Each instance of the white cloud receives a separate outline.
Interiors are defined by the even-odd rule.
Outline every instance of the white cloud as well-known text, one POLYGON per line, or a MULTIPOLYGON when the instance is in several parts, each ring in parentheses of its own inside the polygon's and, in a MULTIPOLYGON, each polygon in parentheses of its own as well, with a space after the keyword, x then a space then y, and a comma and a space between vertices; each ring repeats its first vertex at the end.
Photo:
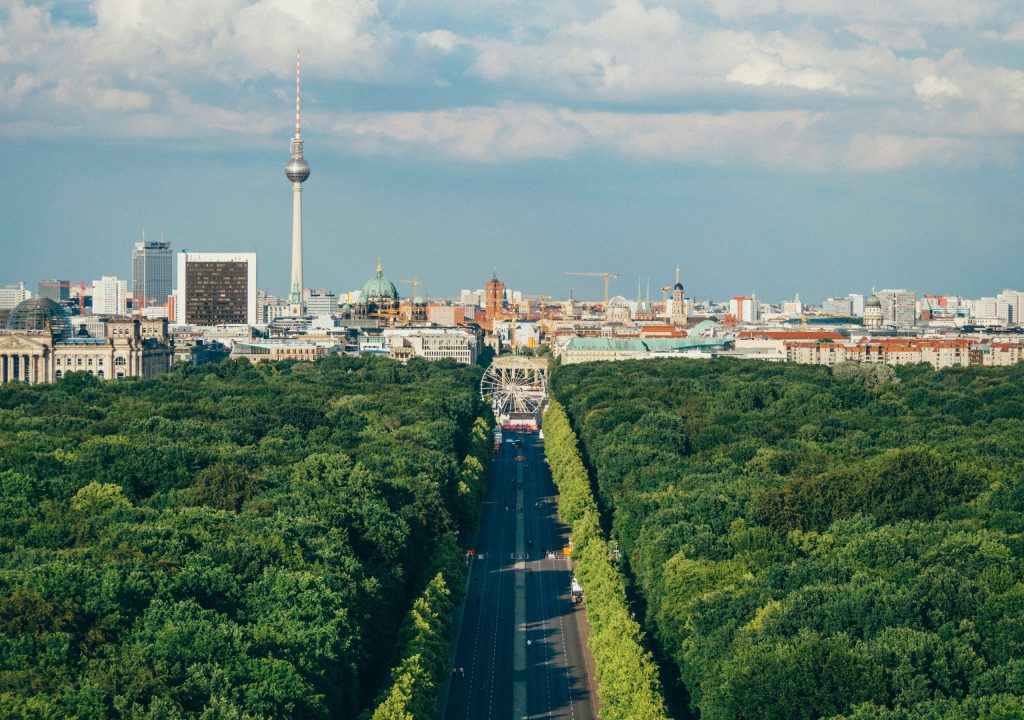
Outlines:
POLYGON ((447 30, 434 30, 432 31, 420 33, 418 37, 421 41, 430 47, 440 50, 445 53, 450 53, 461 43, 455 34, 447 30))
POLYGON ((23 0, 0 0, 0 132, 66 137, 126 134, 156 138, 222 137, 243 145, 289 129, 290 83, 295 47, 301 45, 309 121, 335 129, 339 145, 359 152, 418 153, 470 162, 502 162, 534 157, 561 158, 600 150, 643 161, 754 164, 810 170, 838 167, 877 170, 914 164, 971 162, 971 151, 990 159, 994 148, 1014 159, 1024 132, 1024 72, 995 60, 1008 43, 1024 41, 1022 10, 1013 0, 890 0, 885 3, 846 3, 835 0, 703 0, 704 12, 681 0, 581 0, 556 5, 535 0, 430 3, 423 0, 93 0, 93 25, 54 23, 43 6, 23 0), (374 88, 404 112, 352 112, 345 103, 358 84, 362 103, 374 88), (974 57, 971 50, 986 41, 990 51, 974 57))
POLYGON ((914 84, 914 90, 918 97, 926 104, 933 107, 940 107, 949 99, 962 97, 963 94, 960 89, 953 81, 946 77, 939 77, 935 75, 928 75, 914 84))
POLYGON ((741 63, 732 69, 726 78, 730 82, 754 86, 772 85, 777 86, 789 86, 801 89, 814 91, 823 90, 842 92, 846 91, 833 74, 821 68, 813 67, 787 67, 780 54, 755 50, 741 63))

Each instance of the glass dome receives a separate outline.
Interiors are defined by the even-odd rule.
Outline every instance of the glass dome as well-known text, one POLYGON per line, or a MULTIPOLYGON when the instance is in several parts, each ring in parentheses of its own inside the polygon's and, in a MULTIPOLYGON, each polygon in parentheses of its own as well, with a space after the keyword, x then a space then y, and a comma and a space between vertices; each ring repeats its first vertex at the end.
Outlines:
POLYGON ((68 339, 71 335, 72 329, 70 316, 62 305, 52 300, 46 298, 36 297, 19 303, 11 312, 6 323, 6 329, 10 330, 31 331, 42 331, 49 330, 54 340, 59 341, 68 339))

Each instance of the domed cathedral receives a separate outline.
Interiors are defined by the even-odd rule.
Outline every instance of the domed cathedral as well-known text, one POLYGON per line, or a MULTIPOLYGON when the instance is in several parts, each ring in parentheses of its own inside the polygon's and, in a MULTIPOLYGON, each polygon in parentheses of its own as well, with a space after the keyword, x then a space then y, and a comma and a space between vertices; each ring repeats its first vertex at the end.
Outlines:
POLYGON ((672 300, 670 316, 671 324, 681 327, 685 327, 687 320, 687 316, 684 287, 680 280, 680 268, 677 264, 676 271, 675 283, 672 289, 672 300))
POLYGON ((883 322, 883 313, 880 300, 872 288, 872 294, 866 299, 863 317, 863 323, 864 327, 873 328, 878 328, 882 326, 883 322))
POLYGON ((363 285, 360 301, 352 310, 354 316, 361 318, 381 318, 385 319, 397 317, 400 307, 399 293, 394 284, 383 275, 382 266, 378 258, 376 273, 363 285))

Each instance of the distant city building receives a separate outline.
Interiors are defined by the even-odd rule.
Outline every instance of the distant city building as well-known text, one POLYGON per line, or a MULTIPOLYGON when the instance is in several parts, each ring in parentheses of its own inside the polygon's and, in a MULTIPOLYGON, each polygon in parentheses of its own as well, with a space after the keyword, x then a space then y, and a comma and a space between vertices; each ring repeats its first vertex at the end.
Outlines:
POLYGON ((165 305, 173 290, 173 262, 170 242, 161 241, 146 241, 144 232, 142 240, 134 245, 132 253, 132 294, 136 306, 142 308, 161 307, 165 305))
POLYGON ((852 317, 860 317, 864 314, 866 298, 863 294, 850 294, 846 297, 850 300, 852 309, 851 314, 852 317))
POLYGON ((783 314, 794 315, 799 315, 804 313, 805 308, 800 298, 799 292, 792 301, 786 301, 782 303, 782 307, 781 309, 783 314))
POLYGON ((747 297, 743 296, 736 296, 730 300, 729 309, 729 313, 735 318, 737 322, 756 322, 759 318, 759 307, 756 301, 756 296, 747 297))
POLYGON ((874 340, 813 342, 791 341, 786 343, 787 360, 794 363, 832 366, 844 362, 853 362, 896 365, 927 363, 938 369, 970 365, 972 340, 966 339, 923 339, 901 337, 874 340))
POLYGON ((463 324, 466 320, 466 308, 459 306, 432 305, 426 306, 426 316, 427 322, 442 326, 455 326, 463 324))
POLYGON ((972 301, 972 319, 975 324, 994 326, 995 325, 1003 326, 1011 324, 1013 312, 1012 306, 1007 301, 992 297, 985 297, 972 301))
POLYGON ((883 319, 884 324, 903 328, 915 326, 917 319, 916 304, 916 293, 902 289, 887 289, 875 293, 881 304, 883 319))
POLYGON ((1009 322, 1018 325, 1024 325, 1024 291, 1006 289, 1001 293, 997 295, 997 299, 1006 303, 1010 311, 1009 322))
POLYGON ((448 359, 465 364, 473 364, 477 361, 480 345, 478 336, 468 330, 456 328, 386 328, 382 333, 387 340, 389 357, 405 362, 415 356, 432 361, 448 359))
POLYGON ((290 307, 286 299, 283 299, 271 294, 265 290, 257 290, 257 319, 256 324, 262 325, 267 324, 280 317, 285 317, 289 315, 290 307))
POLYGON ((12 309, 25 300, 32 297, 31 292, 26 289, 23 281, 13 285, 8 285, 0 289, 0 309, 12 309))
POLYGON ((830 298, 826 300, 823 306, 823 310, 825 315, 840 317, 851 317, 854 315, 853 310, 853 301, 848 297, 843 298, 830 298))
POLYGON ((335 314, 338 310, 338 297, 332 292, 328 290, 310 290, 306 300, 306 313, 315 317, 321 315, 335 314))
POLYGON ((178 256, 178 289, 176 295, 176 323, 205 326, 239 324, 252 325, 257 323, 256 285, 257 281, 257 257, 255 253, 198 253, 180 252, 178 256))
POLYGON ((38 282, 36 296, 49 299, 59 303, 64 303, 70 300, 70 284, 69 280, 51 279, 38 282))
POLYGON ((463 289, 460 294, 459 303, 463 305, 470 305, 480 307, 485 307, 486 303, 485 294, 484 290, 471 291, 467 289, 463 289))
POLYGON ((127 281, 121 280, 114 276, 105 276, 98 280, 93 281, 92 300, 92 309, 94 315, 128 315, 128 290, 127 281))
POLYGON ((246 359, 255 364, 260 362, 289 360, 298 361, 314 361, 332 353, 333 343, 329 344, 310 341, 294 340, 263 340, 245 343, 236 343, 231 351, 231 358, 237 358, 246 359))

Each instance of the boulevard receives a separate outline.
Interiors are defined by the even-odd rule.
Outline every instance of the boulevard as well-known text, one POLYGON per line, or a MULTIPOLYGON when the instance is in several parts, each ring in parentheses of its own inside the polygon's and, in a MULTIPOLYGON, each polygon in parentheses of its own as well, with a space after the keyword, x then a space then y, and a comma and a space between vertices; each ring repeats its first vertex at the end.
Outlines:
POLYGON ((507 436, 493 462, 492 474, 469 571, 468 590, 458 626, 452 672, 447 693, 442 691, 440 717, 460 720, 482 718, 597 718, 592 661, 585 646, 587 626, 583 603, 574 603, 570 592, 572 572, 564 549, 569 542, 568 530, 558 519, 555 489, 543 456, 543 442, 536 433, 507 436))

